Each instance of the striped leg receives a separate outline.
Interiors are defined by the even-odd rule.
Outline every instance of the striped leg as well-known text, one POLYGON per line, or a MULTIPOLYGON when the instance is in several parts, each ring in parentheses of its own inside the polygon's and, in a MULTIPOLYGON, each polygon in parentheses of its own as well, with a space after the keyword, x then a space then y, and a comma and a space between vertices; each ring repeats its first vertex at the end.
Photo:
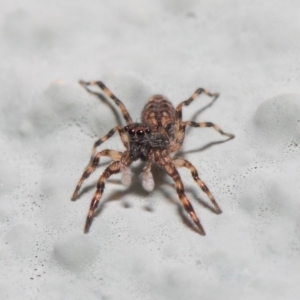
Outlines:
POLYGON ((95 142, 93 148, 92 147, 91 161, 92 161, 95 155, 97 147, 114 135, 116 131, 118 131, 120 135, 122 141, 127 150, 129 146, 129 141, 128 137, 123 128, 124 127, 118 126, 116 126, 116 127, 109 131, 106 135, 95 142))
POLYGON ((202 122, 198 123, 190 121, 186 121, 188 122, 183 122, 184 129, 187 125, 194 127, 212 127, 221 134, 227 136, 231 139, 232 139, 236 136, 235 135, 230 133, 226 133, 218 126, 213 123, 209 122, 202 122))
POLYGON ((106 95, 113 100, 115 104, 119 107, 124 118, 127 124, 133 123, 130 115, 123 103, 107 88, 103 82, 99 81, 95 81, 87 82, 80 80, 79 82, 88 92, 93 93, 86 87, 92 85, 96 85, 101 88, 106 95))
POLYGON ((181 102, 176 108, 176 121, 179 125, 181 123, 182 117, 182 108, 183 106, 187 106, 193 101, 201 94, 203 93, 211 97, 215 97, 214 98, 215 101, 219 96, 219 94, 217 93, 211 93, 206 90, 202 88, 200 88, 196 90, 190 98, 185 101, 181 102))
POLYGON ((86 168, 76 187, 72 197, 71 199, 75 201, 78 196, 78 193, 85 179, 87 179, 95 170, 99 163, 100 158, 103 156, 109 157, 113 159, 115 161, 120 161, 122 156, 122 153, 118 151, 106 149, 100 152, 95 156, 93 158, 89 164, 86 168))
POLYGON ((104 190, 105 186, 105 181, 112 175, 120 172, 121 166, 121 165, 120 161, 116 161, 114 162, 113 162, 106 168, 101 176, 98 181, 97 185, 97 189, 93 197, 91 202, 90 207, 86 221, 84 232, 87 233, 91 224, 93 218, 94 212, 98 205, 104 190))
POLYGON ((222 212, 219 206, 211 193, 208 188, 202 180, 198 177, 198 173, 195 167, 188 161, 182 158, 176 158, 172 161, 176 167, 184 167, 188 168, 191 172, 192 176, 195 181, 199 186, 207 195, 211 201, 214 206, 217 213, 222 213, 222 212))
POLYGON ((205 232, 193 208, 190 202, 187 198, 184 192, 184 187, 182 181, 178 172, 174 165, 174 164, 169 162, 164 165, 162 165, 166 171, 169 176, 174 180, 176 189, 181 202, 187 212, 188 212, 192 219, 199 229, 201 235, 205 235, 205 232))
POLYGON ((178 151, 180 149, 185 137, 185 130, 186 126, 182 121, 182 108, 183 106, 187 106, 193 101, 201 94, 203 93, 211 97, 214 97, 214 101, 215 100, 219 97, 219 93, 211 93, 202 88, 198 88, 193 94, 190 98, 185 101, 181 102, 176 108, 176 114, 175 125, 176 123, 175 130, 175 139, 174 144, 171 151, 174 152, 178 151))

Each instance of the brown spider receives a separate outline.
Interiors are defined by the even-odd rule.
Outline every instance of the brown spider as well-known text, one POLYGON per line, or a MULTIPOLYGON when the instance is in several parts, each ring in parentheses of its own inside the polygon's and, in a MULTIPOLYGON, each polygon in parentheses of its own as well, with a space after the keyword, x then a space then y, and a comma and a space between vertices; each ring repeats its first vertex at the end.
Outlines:
POLYGON ((154 186, 153 176, 151 171, 152 163, 155 162, 174 180, 177 193, 183 206, 199 229, 201 234, 205 236, 205 232, 190 202, 185 195, 184 186, 176 167, 185 167, 190 170, 193 178, 198 185, 207 195, 214 206, 217 213, 222 212, 213 196, 205 184, 199 177, 196 169, 190 162, 180 157, 174 158, 170 157, 170 153, 177 152, 181 147, 185 137, 185 132, 186 126, 199 127, 212 127, 221 134, 227 136, 231 139, 235 136, 232 134, 223 132, 218 126, 210 122, 206 122, 198 123, 190 121, 182 121, 182 107, 187 106, 198 96, 203 93, 211 97, 218 98, 219 94, 213 94, 201 88, 197 89, 190 98, 178 105, 175 109, 168 99, 161 95, 156 95, 150 98, 144 108, 141 115, 141 123, 133 123, 130 115, 122 102, 100 81, 95 81, 89 82, 79 81, 88 92, 95 94, 86 86, 95 85, 101 88, 106 95, 111 98, 120 109, 127 124, 125 127, 121 126, 117 126, 112 129, 103 137, 95 142, 92 151, 91 160, 79 181, 72 196, 72 200, 76 199, 82 183, 94 172, 102 156, 107 156, 113 160, 104 171, 97 183, 97 189, 92 199, 85 226, 84 232, 87 233, 91 224, 96 209, 102 196, 105 186, 106 180, 113 174, 122 172, 122 181, 124 185, 129 185, 131 181, 131 176, 129 166, 135 161, 139 159, 146 162, 143 172, 142 179, 142 185, 148 191, 153 190, 154 186), (108 149, 100 151, 96 154, 97 147, 111 137, 117 131, 126 149, 124 152, 108 149))

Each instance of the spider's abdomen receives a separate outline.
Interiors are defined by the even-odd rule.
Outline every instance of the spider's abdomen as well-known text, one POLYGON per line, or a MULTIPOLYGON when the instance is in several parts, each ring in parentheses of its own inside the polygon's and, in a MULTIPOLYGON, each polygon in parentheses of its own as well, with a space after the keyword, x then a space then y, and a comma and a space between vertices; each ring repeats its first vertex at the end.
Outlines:
POLYGON ((143 123, 148 125, 157 126, 164 128, 168 132, 173 131, 173 128, 175 120, 175 109, 169 100, 165 97, 161 95, 154 95, 149 99, 142 112, 141 118, 143 123))

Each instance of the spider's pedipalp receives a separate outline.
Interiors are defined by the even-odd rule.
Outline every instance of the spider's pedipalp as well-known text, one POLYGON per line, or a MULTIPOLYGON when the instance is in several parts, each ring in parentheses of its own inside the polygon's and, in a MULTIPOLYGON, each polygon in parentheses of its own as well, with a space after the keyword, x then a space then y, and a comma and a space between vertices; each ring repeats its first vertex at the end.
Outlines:
POLYGON ((117 162, 112 162, 104 171, 97 183, 97 189, 93 197, 91 202, 90 207, 86 221, 84 232, 87 233, 91 224, 94 214, 94 212, 98 205, 104 190, 105 186, 105 181, 112 175, 120 172, 121 165, 120 161, 115 161, 117 162))
POLYGON ((191 171, 192 176, 194 180, 199 186, 207 195, 214 206, 216 211, 218 214, 222 213, 222 211, 211 193, 205 183, 199 178, 198 173, 195 167, 188 161, 184 159, 179 157, 172 160, 175 166, 180 167, 185 167, 191 171))
POLYGON ((148 192, 149 192, 153 191, 155 184, 152 172, 150 171, 152 170, 145 170, 147 171, 143 171, 142 176, 142 185, 144 189, 148 192))
POLYGON ((151 192, 154 188, 155 185, 152 172, 151 171, 152 164, 153 160, 153 157, 152 152, 148 160, 146 165, 143 169, 142 178, 142 185, 145 190, 149 192, 151 192))
POLYGON ((119 106, 119 107, 124 118, 127 124, 128 124, 132 123, 132 119, 129 113, 124 105, 121 100, 116 97, 106 86, 103 82, 99 81, 93 81, 87 82, 80 80, 79 82, 87 91, 93 93, 87 87, 87 86, 96 85, 101 88, 106 95, 113 100, 116 105, 119 106))
POLYGON ((185 209, 189 214, 194 222, 197 226, 199 230, 202 235, 206 235, 204 229, 199 220, 194 210, 192 205, 186 196, 184 190, 184 186, 180 176, 176 168, 172 162, 168 162, 170 163, 167 163, 163 166, 168 175, 173 179, 175 183, 175 187, 180 200, 185 209))
POLYGON ((122 183, 124 186, 128 186, 131 184, 132 174, 131 176, 131 171, 129 167, 124 165, 121 165, 122 183))

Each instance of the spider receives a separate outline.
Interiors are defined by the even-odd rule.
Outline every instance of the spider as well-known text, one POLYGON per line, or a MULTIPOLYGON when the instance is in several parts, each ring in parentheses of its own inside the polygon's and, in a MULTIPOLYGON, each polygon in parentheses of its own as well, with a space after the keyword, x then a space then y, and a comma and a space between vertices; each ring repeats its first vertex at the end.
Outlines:
POLYGON ((190 98, 182 102, 175 108, 167 98, 161 95, 155 95, 150 98, 142 111, 140 124, 133 122, 131 117, 123 103, 100 81, 95 81, 87 82, 81 81, 79 82, 90 94, 96 94, 87 87, 90 86, 98 86, 119 107, 126 122, 126 126, 117 126, 112 129, 103 137, 95 142, 92 151, 91 159, 79 181, 72 196, 72 201, 78 197, 78 193, 83 183, 95 170, 102 156, 108 157, 113 160, 104 171, 97 182, 97 189, 92 199, 85 224, 84 233, 88 232, 96 209, 102 196, 105 186, 106 180, 112 175, 118 173, 122 173, 122 183, 127 186, 131 183, 131 175, 129 167, 133 162, 139 159, 146 162, 142 175, 142 184, 145 190, 152 191, 154 187, 154 182, 151 167, 154 162, 159 166, 173 179, 178 196, 184 208, 198 228, 201 235, 205 235, 205 232, 194 210, 192 205, 185 194, 184 185, 176 167, 184 167, 189 169, 194 180, 207 195, 215 208, 215 212, 219 214, 222 212, 214 197, 206 185, 199 177, 196 168, 188 161, 181 157, 172 158, 170 154, 178 151, 182 146, 185 136, 185 131, 187 126, 196 127, 212 127, 221 134, 226 136, 230 139, 234 138, 234 134, 226 133, 219 127, 213 123, 209 122, 202 122, 198 123, 191 121, 182 121, 182 108, 189 105, 201 94, 205 94, 217 100, 219 93, 211 93, 202 88, 197 89, 190 98), (97 147, 114 135, 117 131, 126 149, 124 152, 108 149, 103 150, 97 153, 97 147))

